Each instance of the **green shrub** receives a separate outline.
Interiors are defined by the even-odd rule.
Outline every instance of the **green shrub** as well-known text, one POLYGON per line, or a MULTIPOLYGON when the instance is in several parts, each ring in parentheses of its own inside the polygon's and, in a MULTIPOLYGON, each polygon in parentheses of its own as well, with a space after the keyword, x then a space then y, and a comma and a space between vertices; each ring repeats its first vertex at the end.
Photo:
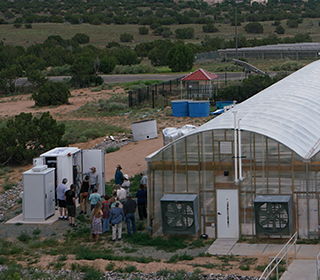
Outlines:
POLYGON ((264 30, 262 25, 258 22, 251 22, 247 24, 244 28, 247 33, 256 34, 262 34, 264 30))
POLYGON ((83 277, 83 280, 96 280, 101 279, 102 275, 102 274, 99 269, 95 269, 94 267, 90 267, 86 272, 83 277))
POLYGON ((38 228, 36 228, 35 230, 34 228, 33 234, 35 235, 39 235, 41 232, 42 231, 38 228))
POLYGON ((106 148, 105 153, 111 153, 119 150, 121 148, 119 147, 113 147, 109 146, 111 147, 106 148))
POLYGON ((132 34, 127 33, 124 33, 120 34, 120 41, 123 42, 132 42, 134 38, 132 34))
POLYGON ((15 187, 15 183, 6 183, 1 187, 5 190, 3 191, 7 191, 13 188, 14 185, 15 187))
POLYGON ((170 270, 166 268, 164 269, 158 270, 156 274, 159 276, 167 277, 169 274, 174 274, 174 271, 170 270))
POLYGON ((26 232, 22 232, 18 237, 18 238, 21 242, 25 242, 25 243, 29 242, 31 238, 26 232))
POLYGON ((75 34, 72 38, 72 39, 80 44, 85 44, 90 42, 90 36, 87 35, 83 33, 79 33, 75 34))
POLYGON ((130 273, 138 271, 137 270, 136 266, 132 265, 128 266, 127 265, 124 269, 125 272, 130 273))
POLYGON ((243 265, 241 265, 239 266, 240 270, 245 271, 246 271, 250 270, 250 266, 248 265, 243 266, 245 265, 243 265))
POLYGON ((107 271, 112 271, 114 269, 115 263, 111 262, 105 267, 106 272, 107 271))
POLYGON ((149 31, 149 29, 147 27, 143 26, 141 27, 139 27, 139 34, 142 35, 147 35, 149 31))
POLYGON ((51 68, 47 71, 47 76, 64 76, 71 75, 71 65, 67 64, 66 64, 62 66, 49 67, 51 68))
POLYGON ((26 23, 25 26, 26 29, 32 29, 32 24, 30 23, 26 23))
POLYGON ((31 96, 37 106, 59 105, 68 103, 68 99, 71 95, 70 91, 66 85, 60 82, 49 82, 40 87, 38 93, 34 92, 31 96))
POLYGON ((219 31, 218 28, 217 28, 211 23, 209 23, 205 25, 204 24, 202 28, 204 33, 214 33, 219 31))

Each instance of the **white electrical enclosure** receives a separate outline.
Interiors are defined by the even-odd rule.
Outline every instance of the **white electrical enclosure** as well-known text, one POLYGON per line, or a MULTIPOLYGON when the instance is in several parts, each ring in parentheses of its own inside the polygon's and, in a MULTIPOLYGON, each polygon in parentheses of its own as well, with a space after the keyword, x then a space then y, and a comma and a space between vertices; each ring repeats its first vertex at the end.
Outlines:
POLYGON ((140 121, 132 123, 131 124, 132 132, 134 141, 139 141, 144 140, 153 139, 158 137, 157 133, 157 129, 156 120, 146 120, 144 121, 140 121))
POLYGON ((55 186, 61 183, 64 178, 68 179, 67 186, 68 190, 71 184, 76 184, 76 195, 78 195, 80 190, 81 184, 83 180, 81 173, 87 173, 91 167, 95 166, 99 177, 100 184, 98 191, 100 195, 105 195, 105 171, 104 150, 94 149, 82 150, 78 148, 74 147, 57 147, 45 153, 40 155, 40 158, 35 158, 33 162, 41 164, 45 164, 56 169, 56 179, 55 186))
POLYGON ((23 185, 24 189, 23 194, 23 221, 33 221, 37 222, 44 221, 55 213, 55 168, 49 168, 45 165, 39 165, 23 173, 23 185))
POLYGON ((99 183, 98 193, 103 196, 105 195, 105 165, 104 150, 92 149, 88 149, 86 150, 82 150, 82 169, 84 173, 89 171, 91 167, 96 167, 96 171, 98 174, 100 185, 99 183))

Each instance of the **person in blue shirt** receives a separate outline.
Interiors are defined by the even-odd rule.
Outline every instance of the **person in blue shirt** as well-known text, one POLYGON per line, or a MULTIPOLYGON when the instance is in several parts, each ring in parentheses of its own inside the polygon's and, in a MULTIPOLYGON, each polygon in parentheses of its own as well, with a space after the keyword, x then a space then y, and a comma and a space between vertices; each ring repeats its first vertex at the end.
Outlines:
POLYGON ((146 206, 147 202, 147 192, 142 184, 139 184, 139 190, 137 191, 136 196, 138 204, 138 208, 139 220, 142 220, 147 218, 146 206))
POLYGON ((110 214, 110 222, 112 226, 112 241, 116 242, 116 232, 118 229, 118 238, 119 242, 121 240, 122 232, 122 224, 124 217, 124 213, 123 209, 119 207, 120 203, 116 201, 115 206, 115 207, 111 209, 110 214))
POLYGON ((116 167, 115 176, 115 184, 122 185, 124 180, 124 177, 122 171, 121 172, 122 167, 118 164, 116 167))
POLYGON ((98 191, 96 187, 93 189, 93 193, 89 196, 89 200, 91 204, 91 212, 94 209, 95 205, 98 201, 101 201, 101 197, 100 194, 97 193, 97 191, 98 191))

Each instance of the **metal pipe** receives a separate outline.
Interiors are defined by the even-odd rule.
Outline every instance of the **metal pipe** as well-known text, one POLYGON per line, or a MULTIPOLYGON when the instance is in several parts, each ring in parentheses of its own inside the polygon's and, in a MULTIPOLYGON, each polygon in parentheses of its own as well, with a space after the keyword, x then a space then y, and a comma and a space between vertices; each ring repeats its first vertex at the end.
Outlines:
POLYGON ((237 166, 238 162, 238 152, 237 148, 238 144, 237 143, 237 128, 236 115, 237 111, 233 111, 234 117, 234 163, 235 173, 235 177, 234 181, 236 185, 237 184, 239 183, 238 176, 238 168, 237 166))
POLYGON ((307 205, 307 236, 309 240, 310 236, 310 215, 309 210, 310 212, 309 205, 309 166, 307 161, 306 163, 306 189, 307 205))
POLYGON ((238 138, 239 154, 239 180, 241 181, 243 180, 242 171, 242 158, 241 141, 241 134, 240 123, 241 119, 239 119, 238 122, 238 138))

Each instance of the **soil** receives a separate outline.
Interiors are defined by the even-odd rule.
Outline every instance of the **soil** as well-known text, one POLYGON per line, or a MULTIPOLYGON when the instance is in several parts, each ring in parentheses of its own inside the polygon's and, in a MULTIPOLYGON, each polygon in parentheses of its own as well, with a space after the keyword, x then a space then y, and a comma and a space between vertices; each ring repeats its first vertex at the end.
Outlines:
MULTIPOLYGON (((113 178, 115 164, 121 164, 123 168, 123 173, 133 176, 141 171, 146 169, 146 164, 145 157, 163 146, 162 134, 162 130, 168 126, 175 127, 180 127, 186 124, 203 124, 211 118, 200 118, 194 119, 186 117, 180 118, 168 116, 165 109, 157 118, 158 138, 144 141, 132 142, 115 152, 106 155, 105 160, 105 176, 107 181, 113 178)), ((93 92, 89 89, 73 90, 69 99, 70 105, 63 105, 56 107, 35 107, 34 102, 29 95, 20 95, 12 97, 0 98, 0 114, 4 117, 10 117, 18 114, 22 112, 37 114, 48 111, 57 120, 65 120, 72 119, 72 112, 91 101, 96 101, 102 98, 105 99, 116 93, 125 94, 125 91, 121 87, 110 90, 103 90, 99 92, 93 92)), ((181 254, 185 253, 196 256, 200 253, 204 253, 210 245, 209 243, 204 247, 198 248, 191 250, 187 249, 172 253, 161 252, 157 251, 153 248, 138 247, 139 251, 132 255, 140 254, 162 260, 159 262, 153 262, 148 264, 132 263, 139 270, 146 273, 153 272, 166 268, 172 270, 176 270, 183 269, 189 272, 193 272, 195 267, 190 264, 222 263, 215 257, 197 257, 191 261, 181 261, 172 264, 164 262, 174 254, 181 254)), ((40 227, 42 238, 49 237, 54 234, 59 238, 64 238, 63 235, 68 229, 68 222, 64 221, 58 221, 51 226, 29 225, 6 225, 0 222, 0 237, 10 240, 15 240, 24 231, 31 235, 34 229, 40 227)), ((250 271, 243 271, 239 269, 239 261, 233 262, 233 267, 224 272, 220 269, 208 269, 201 267, 199 268, 205 273, 213 273, 232 274, 252 276, 257 276, 262 273, 252 268, 269 262, 268 257, 257 256, 255 264, 250 266, 250 271)), ((78 263, 92 265, 104 271, 109 261, 100 259, 95 261, 75 260, 75 255, 69 255, 64 269, 70 269, 71 263, 78 263)), ((138 118, 134 120, 125 116, 116 116, 114 117, 104 117, 103 120, 111 124, 120 125, 129 129, 132 122, 142 120, 138 118)), ((14 171, 9 173, 10 177, 9 182, 17 182, 22 180, 22 173, 33 166, 29 165, 14 168, 14 171)), ((58 256, 42 255, 36 267, 48 268, 48 264, 57 258, 58 256)), ((87 148, 91 148, 95 145, 103 141, 104 137, 84 143, 79 143, 72 145, 82 149, 87 148)), ((110 246, 110 236, 102 236, 100 242, 101 248, 110 246)), ((21 205, 13 208, 9 216, 13 216, 21 212, 21 205)), ((125 267, 131 263, 125 261, 119 262, 113 261, 116 267, 125 267)), ((128 245, 121 241, 117 253, 121 255, 121 247, 128 245)), ((4 183, 4 178, 0 178, 0 185, 4 183)), ((22 261, 21 263, 28 265, 22 261)))

